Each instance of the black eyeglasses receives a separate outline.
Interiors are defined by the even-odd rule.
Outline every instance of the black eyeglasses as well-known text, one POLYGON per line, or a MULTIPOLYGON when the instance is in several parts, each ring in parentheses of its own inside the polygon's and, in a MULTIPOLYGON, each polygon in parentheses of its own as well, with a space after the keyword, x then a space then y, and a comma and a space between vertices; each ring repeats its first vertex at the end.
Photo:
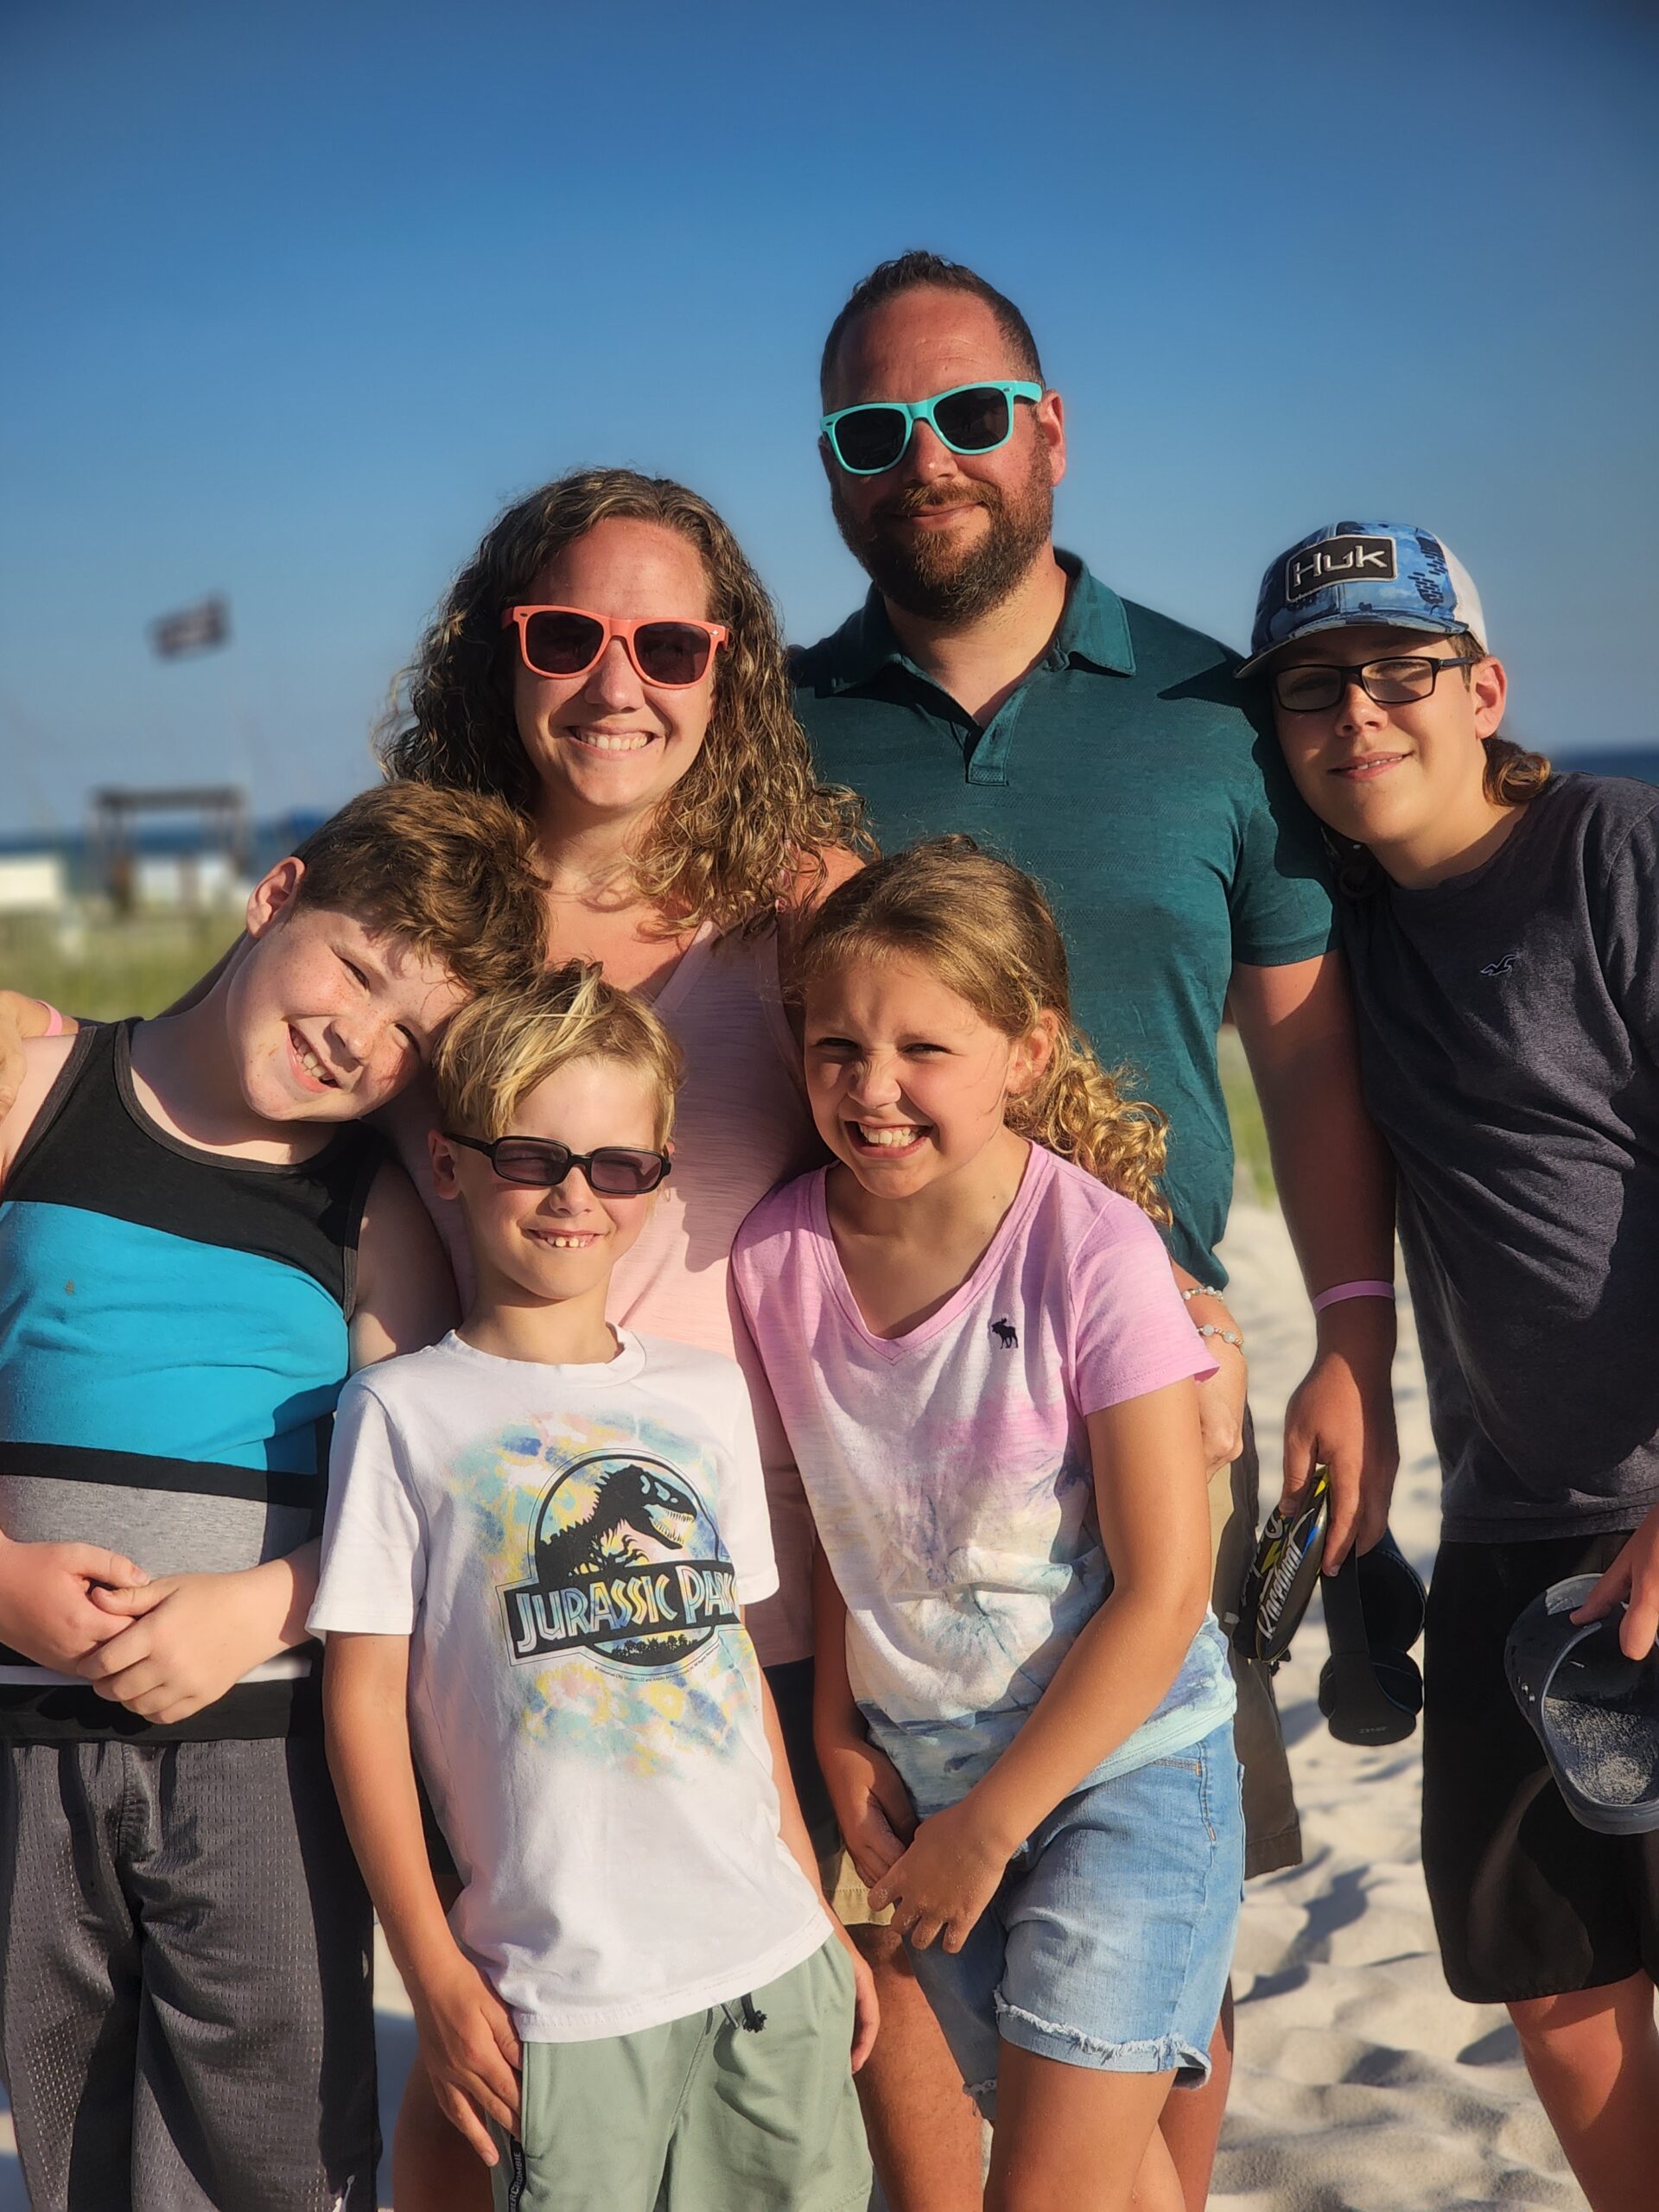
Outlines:
POLYGON ((581 1168, 594 1193, 623 1198, 643 1195, 657 1188, 672 1170, 667 1153, 620 1147, 603 1147, 584 1156, 556 1141, 513 1135, 486 1141, 444 1131, 445 1141, 480 1153, 489 1159, 496 1176, 512 1184, 529 1187, 556 1188, 574 1169, 581 1168))
POLYGON ((1300 664, 1274 670, 1271 679, 1276 703, 1285 711, 1304 713, 1327 710, 1340 702, 1351 683, 1357 681, 1373 702, 1383 705, 1404 704, 1430 696, 1441 671, 1477 664, 1478 656, 1388 656, 1355 665, 1300 664))

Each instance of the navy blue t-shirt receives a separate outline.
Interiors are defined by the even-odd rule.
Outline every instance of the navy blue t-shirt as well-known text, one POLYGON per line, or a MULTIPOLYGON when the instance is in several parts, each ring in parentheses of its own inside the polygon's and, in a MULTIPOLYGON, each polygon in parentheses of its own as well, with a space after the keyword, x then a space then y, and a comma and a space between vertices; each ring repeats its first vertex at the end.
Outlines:
POLYGON ((1633 780, 1565 774, 1529 803, 1506 841, 1482 867, 1421 891, 1382 882, 1371 894, 1338 901, 1356 989, 1365 1099, 1398 1164, 1400 1224, 1445 1479, 1443 1535, 1463 1541, 1554 1538, 1630 1529, 1659 1498, 1659 788, 1633 780))

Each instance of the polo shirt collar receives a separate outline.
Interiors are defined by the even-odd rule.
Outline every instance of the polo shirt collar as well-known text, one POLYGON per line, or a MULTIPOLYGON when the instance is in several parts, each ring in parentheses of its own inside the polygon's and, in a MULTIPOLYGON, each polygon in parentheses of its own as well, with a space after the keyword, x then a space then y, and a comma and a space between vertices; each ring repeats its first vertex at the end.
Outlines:
MULTIPOLYGON (((1071 580, 1061 622, 1040 666, 1053 670, 1081 664, 1109 673, 1133 676, 1135 663, 1127 613, 1119 596, 1095 576, 1079 557, 1057 549, 1056 558, 1071 580)), ((830 689, 836 694, 868 683, 890 663, 914 671, 895 633, 879 590, 872 586, 864 603, 836 634, 830 689)))

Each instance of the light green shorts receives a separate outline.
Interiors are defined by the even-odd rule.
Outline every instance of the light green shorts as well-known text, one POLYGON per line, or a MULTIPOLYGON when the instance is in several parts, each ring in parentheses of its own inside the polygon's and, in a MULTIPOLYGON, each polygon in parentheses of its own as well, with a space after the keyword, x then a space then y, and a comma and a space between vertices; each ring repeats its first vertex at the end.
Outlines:
POLYGON ((746 2029, 741 2001, 715 2006, 645 2031, 582 2042, 524 2044, 519 2139, 499 2138, 505 2155, 493 2171, 496 2212, 862 2212, 870 2191, 870 2161, 849 2063, 854 2022, 853 1972, 842 1946, 833 1938, 795 1969, 750 1995, 765 2026, 746 2029))

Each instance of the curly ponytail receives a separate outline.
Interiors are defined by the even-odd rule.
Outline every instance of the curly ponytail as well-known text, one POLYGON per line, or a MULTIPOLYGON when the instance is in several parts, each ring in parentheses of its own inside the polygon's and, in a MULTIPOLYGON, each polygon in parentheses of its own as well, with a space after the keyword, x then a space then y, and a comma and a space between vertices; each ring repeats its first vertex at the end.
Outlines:
POLYGON ((925 841, 876 863, 843 882, 815 915, 799 943, 791 980, 794 994, 854 959, 893 957, 913 959, 970 1005, 984 1021, 1013 1040, 1046 1025, 1055 1035, 1052 1054, 1033 1090, 1007 1101, 1007 1126, 1079 1166, 1165 1224, 1173 1217, 1156 1185, 1165 1165, 1166 1120, 1156 1107, 1125 1095, 1128 1071, 1107 1071, 1071 1020, 1067 955, 1052 911, 1034 880, 961 835, 925 841))

